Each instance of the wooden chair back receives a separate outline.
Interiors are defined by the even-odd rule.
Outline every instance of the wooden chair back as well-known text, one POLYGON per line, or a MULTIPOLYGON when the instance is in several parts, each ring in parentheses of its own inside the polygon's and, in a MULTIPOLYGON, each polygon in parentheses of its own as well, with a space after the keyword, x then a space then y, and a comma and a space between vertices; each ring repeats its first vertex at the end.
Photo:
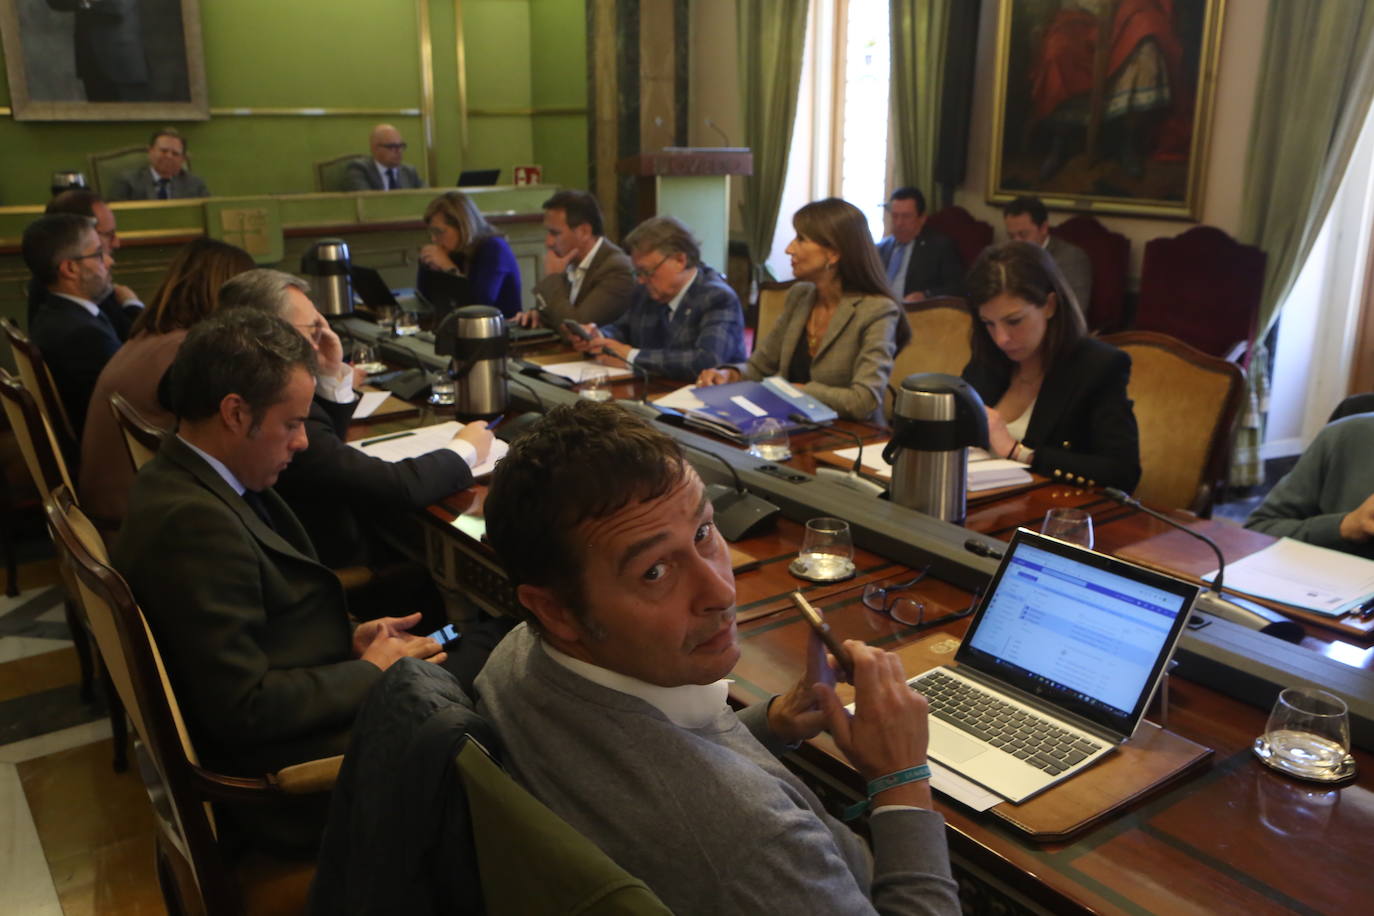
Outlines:
POLYGON ((30 475, 41 499, 61 485, 72 491, 72 481, 53 430, 24 383, 0 369, 0 399, 3 399, 5 412, 30 475))
POLYGON ((144 418, 122 394, 115 392, 110 395, 110 406, 122 435, 130 462, 135 473, 156 454, 167 432, 144 418))
POLYGON ((1156 333, 1135 331, 1106 336, 1102 339, 1124 350, 1133 359, 1128 389, 1139 429, 1142 475, 1134 495, 1155 507, 1187 509, 1208 517, 1220 483, 1226 478, 1234 424, 1245 389, 1243 372, 1234 363, 1202 352, 1177 339, 1156 333))
POLYGON ((51 427, 60 454, 71 462, 79 456, 79 447, 74 430, 63 403, 58 395, 55 381, 38 348, 24 332, 8 318, 0 318, 0 327, 10 345, 14 360, 23 384, 33 396, 39 409, 51 427))
POLYGON ((316 190, 323 192, 336 192, 344 190, 344 181, 348 163, 360 158, 357 153, 353 153, 315 162, 313 168, 315 179, 316 190))
POLYGON ((1374 412, 1374 393, 1356 393, 1348 396, 1342 400, 1328 417, 1327 424, 1348 416, 1360 413, 1374 412))
MULTIPOLYGON (((959 376, 970 359, 972 320, 962 297, 931 297, 919 303, 908 303, 905 307, 912 334, 909 344, 896 354, 890 379, 890 390, 899 387, 904 379, 914 373, 936 372, 959 376)), ((885 412, 890 419, 892 404, 888 400, 885 412)))
POLYGON ((797 281, 761 283, 759 287, 756 309, 754 346, 758 346, 782 316, 788 292, 797 281))
POLYGON ((964 270, 970 268, 979 254, 993 242, 994 230, 992 225, 977 219, 961 206, 950 206, 930 215, 927 222, 930 227, 950 237, 954 241, 959 252, 964 270))
MULTIPOLYGON (((1212 356, 1227 357, 1243 345, 1252 344, 1256 335, 1267 254, 1257 247, 1240 244, 1222 230, 1208 226, 1197 226, 1173 238, 1152 239, 1145 248, 1135 329, 1170 335, 1212 356)), ((1250 347, 1246 346, 1242 365, 1247 365, 1250 347)))
MULTIPOLYGON (((99 533, 64 486, 51 494, 45 503, 47 521, 62 563, 69 567, 78 586, 79 597, 119 698, 128 712, 140 741, 141 769, 157 821, 157 867, 169 912, 213 916, 220 914, 301 912, 313 867, 310 863, 284 863, 253 855, 235 868, 226 858, 217 841, 217 828, 210 801, 261 800, 281 794, 284 786, 269 778, 224 777, 201 766, 153 633, 122 576, 112 568, 99 533)), ((337 759, 328 762, 337 774, 337 759)))
POLYGON ((1124 330, 1128 325, 1126 300, 1130 253, 1130 241, 1124 234, 1110 231, 1093 216, 1082 214, 1073 217, 1051 229, 1052 234, 1081 248, 1089 259, 1092 269, 1092 282, 1089 303, 1083 303, 1085 317, 1091 330, 1106 333, 1124 330))

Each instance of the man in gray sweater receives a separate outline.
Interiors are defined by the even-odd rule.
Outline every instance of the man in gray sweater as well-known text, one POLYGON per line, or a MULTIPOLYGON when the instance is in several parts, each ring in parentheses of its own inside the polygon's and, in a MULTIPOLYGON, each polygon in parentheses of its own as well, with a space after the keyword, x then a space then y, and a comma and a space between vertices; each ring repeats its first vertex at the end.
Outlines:
POLYGON ((1246 527, 1279 537, 1286 537, 1374 559, 1374 464, 1369 457, 1374 451, 1374 414, 1356 414, 1329 424, 1322 429, 1291 471, 1279 481, 1246 521, 1246 527))
POLYGON ((830 688, 807 676, 785 695, 735 713, 727 704, 727 676, 740 656, 735 624, 735 589, 728 549, 714 525, 703 485, 674 440, 614 405, 585 402, 555 409, 515 444, 498 468, 485 504, 489 539, 511 575, 528 618, 497 647, 477 681, 479 709, 497 729, 507 750, 506 767, 536 796, 652 889, 674 913, 958 913, 941 816, 932 810, 926 771, 927 709, 925 699, 908 688, 898 657, 852 640, 856 709, 851 716, 830 688), (873 851, 825 811, 817 797, 776 759, 785 747, 816 735, 824 727, 871 787, 873 851))

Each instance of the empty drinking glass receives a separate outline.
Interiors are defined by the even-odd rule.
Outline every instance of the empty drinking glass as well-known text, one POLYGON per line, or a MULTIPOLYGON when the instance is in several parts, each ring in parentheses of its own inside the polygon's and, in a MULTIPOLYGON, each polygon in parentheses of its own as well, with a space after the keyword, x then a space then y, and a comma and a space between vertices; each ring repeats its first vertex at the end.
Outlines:
POLYGON ((1090 549, 1094 546, 1093 526, 1091 516, 1086 510, 1071 508, 1055 508, 1047 511, 1041 529, 1042 534, 1090 549))
POLYGON ((1281 692, 1271 712, 1263 735, 1255 742, 1255 753, 1283 771, 1299 776, 1328 781, 1337 778, 1345 767, 1350 746, 1350 733, 1347 706, 1341 698, 1321 689, 1309 687, 1288 687, 1281 692))
POLYGON ((579 393, 581 397, 593 401, 602 402, 611 400, 612 394, 609 384, 609 368, 597 366, 588 366, 583 373, 583 380, 580 386, 579 393))
POLYGON ((403 336, 412 335, 418 333, 420 329, 419 317, 417 312, 411 311, 401 311, 396 314, 394 333, 397 336, 403 336))
POLYGON ((788 434, 779 421, 771 417, 761 419, 749 427, 746 432, 749 454, 768 461, 784 461, 791 458, 790 444, 788 434))

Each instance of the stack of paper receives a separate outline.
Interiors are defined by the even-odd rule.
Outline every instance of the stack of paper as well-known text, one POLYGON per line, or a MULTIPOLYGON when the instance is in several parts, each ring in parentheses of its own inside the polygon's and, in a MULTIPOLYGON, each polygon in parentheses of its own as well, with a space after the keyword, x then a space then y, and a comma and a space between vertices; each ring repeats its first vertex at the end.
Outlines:
MULTIPOLYGON (((968 453, 968 492, 975 492, 1028 483, 1032 480, 1027 465, 1006 459, 997 459, 983 449, 969 448, 968 453)), ((865 444, 862 450, 862 466, 876 476, 886 479, 891 479, 892 467, 881 457, 887 441, 865 444)), ((852 462, 859 453, 857 446, 845 449, 837 450, 835 454, 852 462)))
MULTIPOLYGON (((1374 596, 1374 562, 1351 554, 1286 538, 1282 538, 1265 548, 1225 567, 1224 586, 1253 596, 1291 605, 1327 616, 1338 617, 1352 612, 1374 596)), ((1202 577, 1209 582, 1217 575, 1214 570, 1202 577)))
POLYGON ((579 385, 592 377, 601 377, 608 381, 634 377, 634 372, 627 367, 617 367, 607 366, 588 360, 575 361, 549 364, 540 366, 544 371, 567 378, 579 385))
MULTIPOLYGON (((354 447, 365 453, 389 462, 396 462, 416 457, 444 448, 464 425, 456 421, 448 422, 398 433, 373 437, 349 443, 354 447)), ((485 462, 472 468, 473 477, 478 477, 491 473, 495 466, 508 453, 509 445, 504 440, 495 439, 485 462)))

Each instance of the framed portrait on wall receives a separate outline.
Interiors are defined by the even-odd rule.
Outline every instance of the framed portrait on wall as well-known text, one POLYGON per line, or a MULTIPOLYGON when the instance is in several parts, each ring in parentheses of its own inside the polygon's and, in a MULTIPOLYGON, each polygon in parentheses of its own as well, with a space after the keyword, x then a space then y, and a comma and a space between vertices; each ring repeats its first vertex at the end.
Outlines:
POLYGON ((1004 203, 1022 194, 1036 194, 1053 207, 1113 213, 1196 219, 1200 213, 1225 0, 1002 0, 999 11, 992 139, 990 146, 989 203, 1004 203))
POLYGON ((0 0, 0 25, 13 115, 16 120, 58 121, 87 120, 202 120, 209 117, 198 0, 0 0))

